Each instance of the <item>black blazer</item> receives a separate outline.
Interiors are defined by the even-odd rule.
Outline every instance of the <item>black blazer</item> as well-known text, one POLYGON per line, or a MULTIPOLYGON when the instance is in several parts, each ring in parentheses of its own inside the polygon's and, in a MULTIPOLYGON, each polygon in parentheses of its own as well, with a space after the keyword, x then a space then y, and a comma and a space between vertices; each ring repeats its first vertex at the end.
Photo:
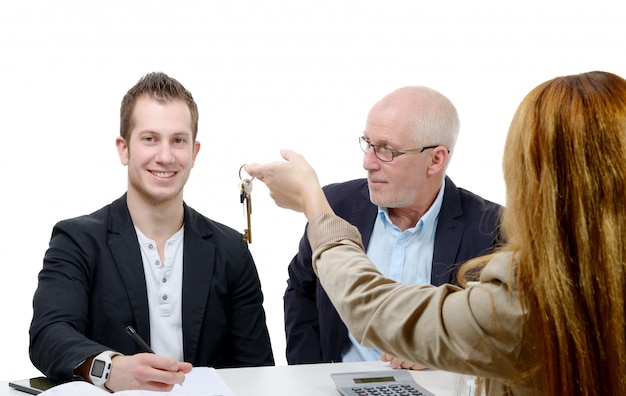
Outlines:
MULTIPOLYGON (((289 279, 284 298, 285 325, 287 341, 287 359, 289 364, 296 364, 326 362, 339 362, 345 345, 349 342, 348 331, 319 282, 312 268, 311 259, 312 252, 305 233, 299 244, 299 251, 288 266, 289 279)), ((498 242, 499 213, 502 208, 497 204, 486 200, 466 190, 459 188, 446 176, 444 194, 435 235, 431 284, 455 283, 458 264, 486 253, 498 242)), ((368 245, 378 211, 377 206, 371 203, 366 178, 330 185, 323 189, 335 213, 358 228, 362 236, 365 248, 368 245)))
MULTIPOLYGON (((73 378, 74 368, 86 358, 105 350, 114 350, 128 355, 143 352, 124 330, 130 324, 150 344, 149 316, 146 285, 139 244, 124 196, 90 215, 59 222, 55 225, 45 257, 33 303, 34 310, 30 331, 30 355, 32 363, 47 376, 60 381, 73 378)), ((240 233, 205 217, 184 204, 184 233, 182 315, 184 360, 196 366, 228 367, 270 365, 274 363, 266 321, 259 277, 252 257, 240 233)))

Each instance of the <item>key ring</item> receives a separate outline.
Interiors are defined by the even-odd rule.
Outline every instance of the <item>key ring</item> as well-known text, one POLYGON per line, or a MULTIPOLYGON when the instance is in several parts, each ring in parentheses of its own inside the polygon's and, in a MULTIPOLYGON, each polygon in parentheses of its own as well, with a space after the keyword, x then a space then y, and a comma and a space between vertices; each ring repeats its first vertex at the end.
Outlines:
MULTIPOLYGON (((240 167, 239 172, 239 177, 241 181, 245 180, 242 177, 241 173, 244 168, 246 164, 244 164, 240 167)), ((251 181, 250 182, 256 178, 253 176, 249 179, 245 179, 247 180, 251 181)))

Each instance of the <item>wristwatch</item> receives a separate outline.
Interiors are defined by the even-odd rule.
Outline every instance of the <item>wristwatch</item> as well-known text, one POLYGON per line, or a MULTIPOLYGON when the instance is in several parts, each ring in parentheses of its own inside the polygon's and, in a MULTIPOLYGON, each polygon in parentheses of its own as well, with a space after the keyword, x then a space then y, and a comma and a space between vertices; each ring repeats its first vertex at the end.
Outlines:
POLYGON ((96 386, 107 391, 111 391, 104 386, 107 380, 108 380, 111 369, 112 364, 111 360, 113 356, 119 355, 121 354, 116 352, 110 351, 104 351, 97 355, 92 361, 89 373, 91 382, 96 386))

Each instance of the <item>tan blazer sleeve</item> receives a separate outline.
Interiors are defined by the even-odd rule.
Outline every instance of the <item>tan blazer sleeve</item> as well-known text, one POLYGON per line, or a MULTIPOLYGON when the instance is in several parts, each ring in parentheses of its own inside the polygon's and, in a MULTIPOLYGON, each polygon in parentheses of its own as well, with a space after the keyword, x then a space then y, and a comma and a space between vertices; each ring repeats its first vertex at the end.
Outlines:
POLYGON ((452 285, 436 287, 428 285, 402 285, 384 277, 371 263, 364 252, 358 230, 340 218, 329 214, 322 214, 310 221, 308 235, 313 251, 313 266, 325 290, 349 329, 359 342, 368 347, 376 347, 389 354, 434 368, 489 377, 510 378, 519 372, 518 360, 523 352, 522 335, 523 311, 513 282, 510 255, 502 254, 495 257, 483 270, 480 283, 467 289, 462 289, 452 285))

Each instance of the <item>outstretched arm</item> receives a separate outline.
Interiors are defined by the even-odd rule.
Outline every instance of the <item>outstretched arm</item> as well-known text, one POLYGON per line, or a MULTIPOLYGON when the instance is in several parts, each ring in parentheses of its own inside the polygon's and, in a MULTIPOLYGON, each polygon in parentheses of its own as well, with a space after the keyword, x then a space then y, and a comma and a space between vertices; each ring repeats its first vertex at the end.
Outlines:
MULTIPOLYGON (((318 215, 326 213, 334 214, 322 190, 314 170, 302 156, 291 150, 281 150, 281 155, 286 161, 271 162, 263 165, 253 164, 245 166, 246 172, 264 182, 270 190, 270 195, 278 206, 304 213, 309 221, 318 215)), ((424 366, 383 353, 381 360, 389 362, 392 368, 402 368, 418 370, 424 368, 424 366)), ((360 241, 360 234, 358 240, 360 241)))

